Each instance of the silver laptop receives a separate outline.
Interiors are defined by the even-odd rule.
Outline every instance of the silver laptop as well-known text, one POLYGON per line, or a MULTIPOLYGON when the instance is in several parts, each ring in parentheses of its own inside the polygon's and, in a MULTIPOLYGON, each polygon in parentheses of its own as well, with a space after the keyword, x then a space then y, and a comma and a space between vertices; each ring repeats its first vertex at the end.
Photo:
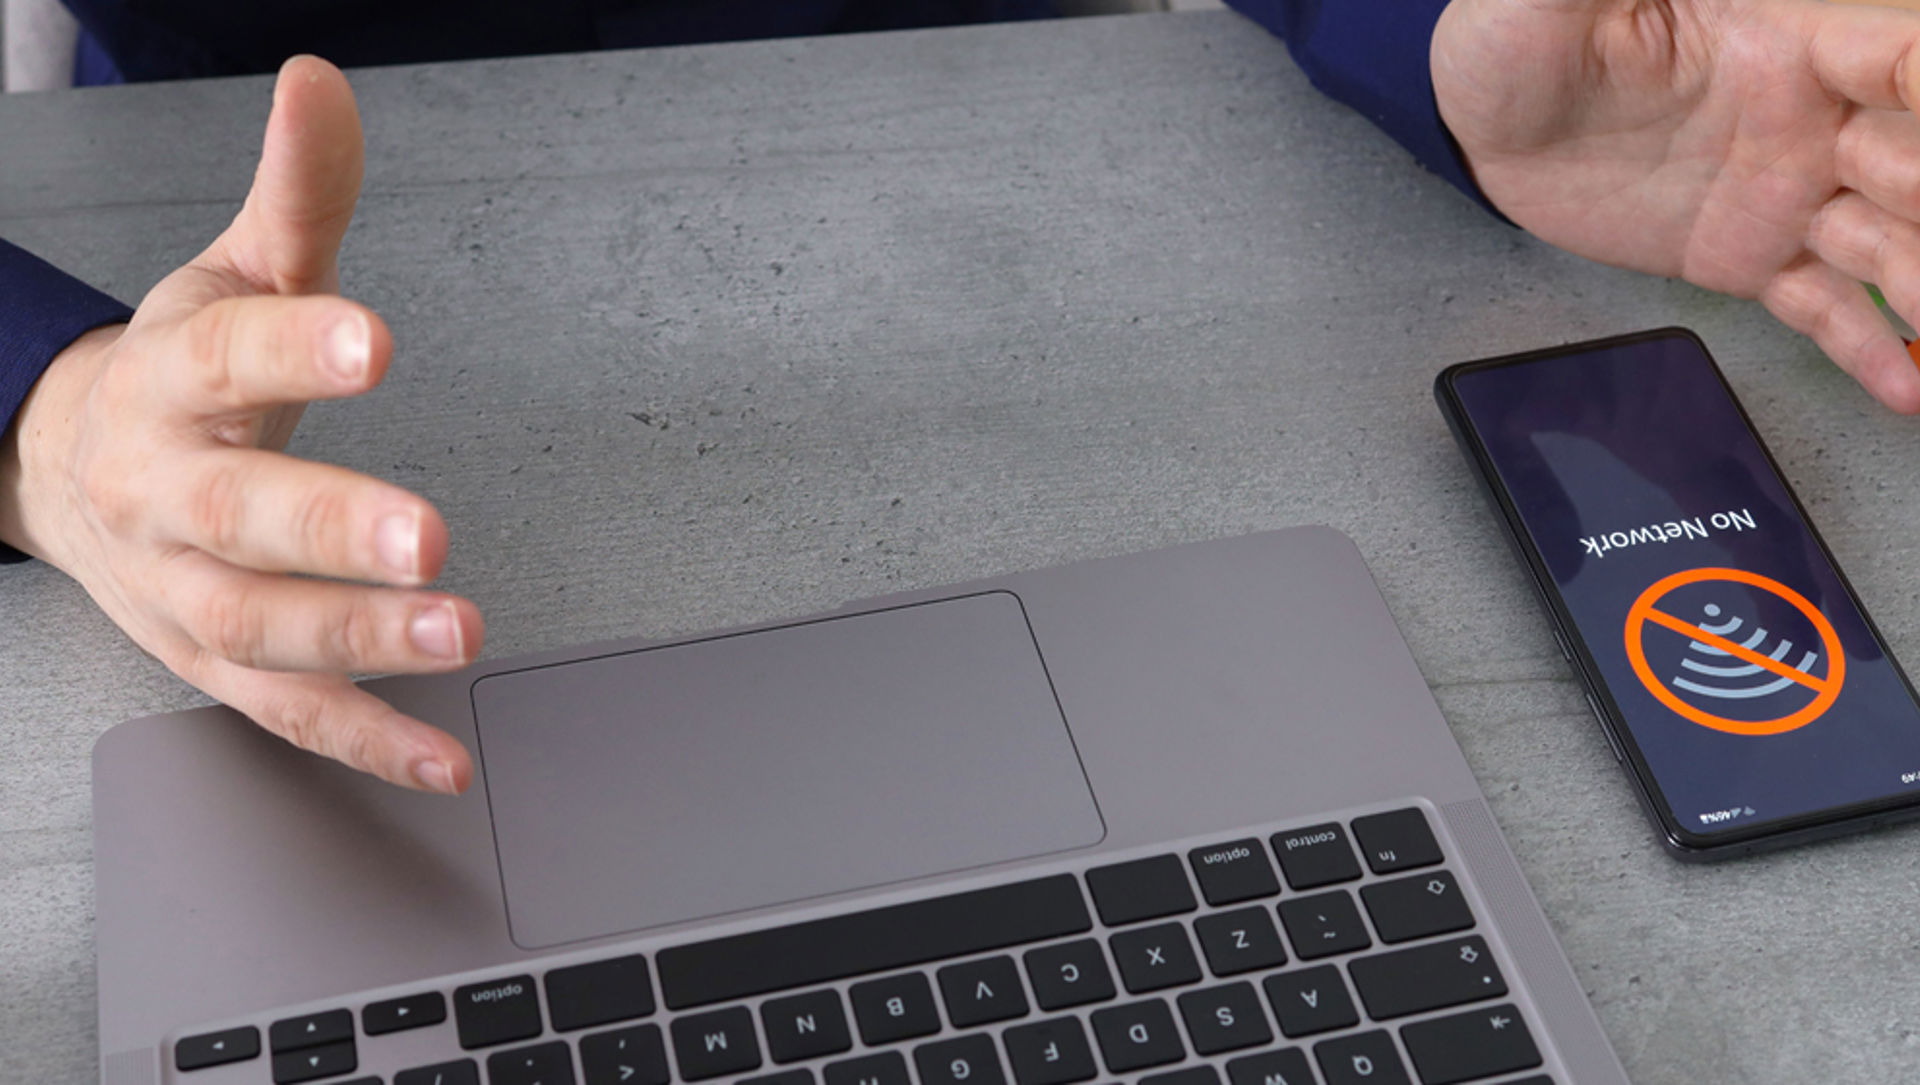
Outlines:
POLYGON ((1332 529, 1298 528, 882 599, 812 618, 665 643, 635 640, 486 663, 456 675, 373 681, 370 690, 467 742, 479 766, 475 788, 457 801, 403 792, 290 748, 221 707, 150 717, 112 729, 94 750, 100 1062, 106 1084, 663 1085, 1057 1085, 1124 1080, 1150 1085, 1618 1085, 1626 1079, 1353 544, 1332 529))

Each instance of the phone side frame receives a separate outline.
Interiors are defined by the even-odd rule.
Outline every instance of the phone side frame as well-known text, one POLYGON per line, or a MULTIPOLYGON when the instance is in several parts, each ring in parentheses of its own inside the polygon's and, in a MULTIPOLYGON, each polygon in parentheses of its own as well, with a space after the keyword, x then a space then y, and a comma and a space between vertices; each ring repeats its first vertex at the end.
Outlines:
POLYGON ((1608 741, 1631 784, 1643 813, 1657 830, 1663 848, 1675 858, 1690 862, 1717 861, 1844 835, 1920 817, 1920 792, 1822 810, 1709 837, 1681 827, 1607 685, 1598 678, 1598 667, 1540 555, 1527 536, 1523 520, 1456 394, 1453 383, 1463 373, 1674 338, 1686 338, 1700 353, 1788 497, 1801 524, 1827 563, 1919 714, 1920 696, 1820 533, 1704 342, 1690 329, 1674 326, 1459 363, 1443 368, 1433 382, 1436 401, 1536 595, 1608 741))

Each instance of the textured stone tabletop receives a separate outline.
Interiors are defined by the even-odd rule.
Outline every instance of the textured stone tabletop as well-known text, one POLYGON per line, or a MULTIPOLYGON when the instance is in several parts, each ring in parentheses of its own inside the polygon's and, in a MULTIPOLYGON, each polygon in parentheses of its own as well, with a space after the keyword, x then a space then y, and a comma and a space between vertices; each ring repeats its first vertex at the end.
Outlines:
MULTIPOLYGON (((355 72, 370 143, 366 190, 342 259, 348 291, 387 315, 400 348, 390 380, 369 399, 310 410, 293 449, 404 483, 439 503, 455 539, 444 583, 483 606, 490 657, 616 636, 681 632, 815 611, 868 595, 1287 525, 1324 521, 1357 539, 1634 1081, 1677 1085, 1920 1081, 1920 829, 1897 830, 1719 867, 1683 867, 1657 849, 1429 395, 1432 376, 1446 362, 1665 324, 1691 325, 1708 341, 1897 651, 1920 659, 1920 423, 1892 416, 1756 306, 1574 259, 1497 222, 1415 164, 1362 118, 1315 95, 1276 40, 1230 14, 1188 14, 355 72)), ((0 1081, 85 1082, 95 1075, 88 754, 95 737, 120 720, 202 701, 128 644, 71 582, 30 565, 0 572, 0 1081)), ((261 79, 0 97, 0 233, 132 300, 218 232, 245 193, 270 93, 261 79)))

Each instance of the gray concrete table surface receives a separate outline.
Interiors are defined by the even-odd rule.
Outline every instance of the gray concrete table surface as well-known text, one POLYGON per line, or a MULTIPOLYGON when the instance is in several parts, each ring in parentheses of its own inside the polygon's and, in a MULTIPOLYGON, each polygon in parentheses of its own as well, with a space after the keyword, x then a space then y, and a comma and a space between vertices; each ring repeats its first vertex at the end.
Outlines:
MULTIPOLYGON (((1920 427, 1885 411, 1755 305, 1580 261, 1502 225, 1430 175, 1357 115, 1317 95, 1270 36, 1230 14, 1201 13, 354 72, 370 139, 366 190, 342 259, 348 291, 388 316, 400 348, 390 379, 368 399, 312 409, 292 450, 397 480, 438 502, 456 541, 443 583, 483 605, 490 657, 634 633, 661 635, 810 612, 868 595, 1293 524, 1327 522, 1356 537, 1630 1073, 1641 1084, 1920 1080, 1920 831, 1892 831, 1720 867, 1685 867, 1660 854, 1434 407, 1429 382, 1442 363, 1674 322, 1708 341, 1897 649, 1920 659, 1920 427)), ((97 735, 119 721, 204 700, 139 653, 57 572, 32 565, 0 572, 0 1080, 75 1083, 95 1076, 88 754, 97 735)), ((0 98, 0 232, 130 300, 216 235, 248 186, 270 85, 255 79, 0 98)))

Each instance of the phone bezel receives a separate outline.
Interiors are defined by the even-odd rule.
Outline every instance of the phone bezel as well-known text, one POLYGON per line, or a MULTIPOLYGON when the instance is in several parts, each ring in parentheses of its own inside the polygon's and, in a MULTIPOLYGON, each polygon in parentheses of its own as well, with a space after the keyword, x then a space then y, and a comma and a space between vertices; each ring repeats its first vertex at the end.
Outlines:
POLYGON ((1719 384, 1766 463, 1784 489, 1804 529, 1832 570, 1920 716, 1920 699, 1908 677, 1704 342, 1688 328, 1670 327, 1459 363, 1445 368, 1435 379, 1435 397, 1533 586, 1593 707, 1604 716, 1599 721, 1628 775, 1644 812, 1660 832, 1663 846, 1678 858, 1693 860, 1718 859, 1830 837, 1920 816, 1920 790, 1704 834, 1685 828, 1671 806, 1611 692, 1600 678, 1598 666, 1519 514, 1486 449, 1458 397, 1455 383, 1462 375, 1673 338, 1690 341, 1719 384))

